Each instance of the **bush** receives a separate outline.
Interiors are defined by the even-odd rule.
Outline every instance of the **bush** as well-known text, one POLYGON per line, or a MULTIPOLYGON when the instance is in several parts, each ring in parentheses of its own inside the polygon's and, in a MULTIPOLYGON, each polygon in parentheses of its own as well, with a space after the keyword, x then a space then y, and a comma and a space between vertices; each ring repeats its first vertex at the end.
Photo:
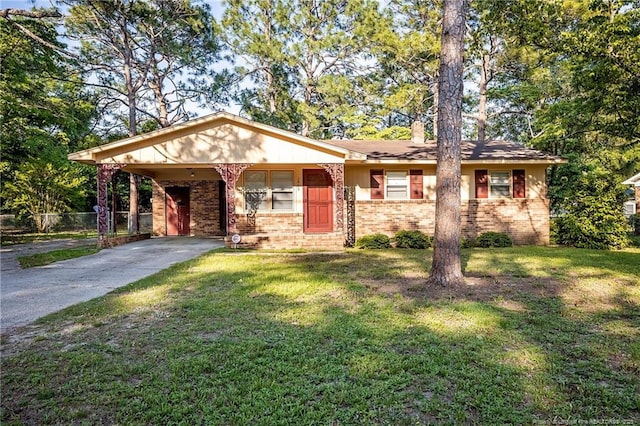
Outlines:
POLYGON ((386 235, 379 233, 374 234, 366 235, 357 240, 354 247, 361 249, 382 249, 391 248, 391 242, 390 238, 386 235))
POLYGON ((557 244, 572 246, 579 248, 600 249, 617 249, 626 247, 629 243, 629 239, 627 233, 626 223, 616 218, 615 213, 608 218, 609 214, 604 211, 604 214, 586 221, 582 215, 570 214, 556 218, 555 223, 556 240, 557 244))
POLYGON ((464 236, 461 240, 460 245, 461 248, 472 248, 476 246, 476 242, 475 239, 468 237, 470 238, 466 238, 464 236))
POLYGON ((418 230, 401 230, 396 233, 394 239, 396 247, 399 248, 425 249, 430 247, 432 243, 432 238, 428 236, 422 232, 418 230))
POLYGON ((562 214, 555 219, 551 230, 556 243, 580 248, 601 249, 621 249, 629 243, 628 234, 630 227, 623 213, 622 204, 627 200, 626 187, 620 184, 616 175, 598 163, 588 161, 583 158, 575 157, 570 159, 569 163, 551 170, 554 184, 549 186, 549 195, 552 211, 562 214))
POLYGON ((512 240, 507 234, 499 232, 486 232, 481 234, 477 237, 475 241, 475 245, 479 247, 510 247, 513 245, 512 240))

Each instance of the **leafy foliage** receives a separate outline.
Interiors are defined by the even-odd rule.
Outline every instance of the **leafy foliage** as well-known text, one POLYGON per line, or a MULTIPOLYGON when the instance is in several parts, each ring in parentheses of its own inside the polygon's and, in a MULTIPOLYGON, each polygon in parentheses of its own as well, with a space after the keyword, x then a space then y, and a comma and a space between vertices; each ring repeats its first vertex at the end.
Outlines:
POLYGON ((90 135, 95 113, 94 98, 84 90, 83 83, 72 62, 59 54, 54 48, 26 38, 16 25, 21 26, 52 46, 62 48, 58 42, 54 23, 46 20, 27 19, 17 17, 10 21, 0 19, 0 139, 1 155, 0 170, 2 174, 0 190, 3 210, 12 210, 24 214, 39 213, 49 207, 55 212, 82 205, 81 195, 92 191, 86 184, 96 171, 76 164, 70 165, 66 158, 67 153, 92 145, 95 141, 90 135))
POLYGON ((357 240, 355 244, 355 248, 362 249, 382 249, 391 248, 391 239, 386 235, 379 233, 374 234, 366 235, 357 240))
POLYGON ((398 248, 425 249, 430 247, 433 239, 422 232, 418 230, 401 230, 396 233, 394 237, 395 245, 398 248))
POLYGON ((82 187, 85 182, 85 178, 76 172, 77 165, 70 165, 65 167, 60 164, 54 164, 44 161, 32 160, 22 164, 16 172, 13 179, 5 184, 2 195, 6 198, 9 207, 21 213, 26 213, 32 216, 35 222, 38 232, 43 232, 47 231, 45 223, 40 215, 44 213, 55 213, 69 210, 71 205, 78 202, 84 195, 82 187))
POLYGON ((490 248, 491 247, 511 247, 513 244, 512 240, 507 234, 500 232, 496 232, 489 231, 480 234, 475 240, 474 245, 478 247, 490 248))
POLYGON ((552 188, 552 196, 555 200, 555 207, 559 216, 555 221, 556 243, 583 248, 609 249, 625 247, 628 243, 628 235, 629 227, 622 211, 622 204, 625 199, 625 189, 608 170, 591 164, 580 164, 570 163, 564 166, 559 167, 557 173, 564 186, 558 188, 552 188))
POLYGON ((628 220, 633 234, 635 236, 640 236, 640 213, 636 213, 636 214, 631 215, 628 220))

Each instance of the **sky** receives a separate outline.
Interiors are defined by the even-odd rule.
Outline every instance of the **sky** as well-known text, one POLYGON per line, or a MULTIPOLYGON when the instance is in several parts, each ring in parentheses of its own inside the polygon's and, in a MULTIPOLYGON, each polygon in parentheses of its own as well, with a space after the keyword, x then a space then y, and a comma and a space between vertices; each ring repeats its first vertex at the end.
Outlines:
MULTIPOLYGON (((58 7, 56 0, 0 0, 0 9, 12 8, 19 9, 31 9, 35 7, 42 8, 48 8, 57 7, 63 14, 68 7, 58 7)), ((211 12, 216 19, 220 19, 224 11, 223 0, 205 0, 202 2, 208 4, 211 8, 211 12)), ((192 111, 199 117, 209 114, 215 111, 202 108, 194 104, 188 107, 192 111)), ((226 111, 235 114, 240 114, 240 107, 232 104, 225 108, 226 111)), ((60 40, 67 44, 74 44, 63 38, 60 40)))
MULTIPOLYGON (((29 9, 33 7, 43 7, 48 8, 55 6, 56 0, 0 0, 0 8, 6 8, 29 9)), ((223 9, 222 0, 205 0, 205 3, 209 4, 214 15, 217 18, 221 16, 223 9)))

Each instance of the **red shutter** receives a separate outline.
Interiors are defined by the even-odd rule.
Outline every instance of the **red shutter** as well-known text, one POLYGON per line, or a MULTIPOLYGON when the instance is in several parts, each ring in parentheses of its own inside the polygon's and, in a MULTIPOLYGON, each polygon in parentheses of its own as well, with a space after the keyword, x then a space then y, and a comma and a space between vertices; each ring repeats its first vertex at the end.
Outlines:
POLYGON ((475 170, 475 198, 488 198, 488 181, 489 179, 487 170, 475 170))
POLYGON ((525 170, 512 170, 513 184, 513 198, 526 198, 526 183, 525 170))
POLYGON ((410 170, 410 199, 423 199, 423 170, 410 170))
POLYGON ((371 198, 372 199, 384 199, 384 174, 383 170, 371 170, 370 173, 371 198))

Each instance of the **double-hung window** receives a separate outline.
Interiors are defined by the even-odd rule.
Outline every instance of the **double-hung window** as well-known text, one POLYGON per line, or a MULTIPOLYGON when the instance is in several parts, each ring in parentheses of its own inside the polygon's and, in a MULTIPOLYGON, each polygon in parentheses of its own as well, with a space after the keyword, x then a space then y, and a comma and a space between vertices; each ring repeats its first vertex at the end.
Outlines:
POLYGON ((244 187, 245 209, 248 212, 265 211, 271 210, 278 211, 290 211, 294 209, 294 196, 293 171, 244 171, 244 187))
POLYGON ((407 199, 407 175, 406 171, 387 171, 387 186, 386 190, 388 199, 407 199))
POLYGON ((266 200, 267 200, 267 171, 244 171, 244 186, 245 208, 246 212, 254 212, 260 210, 265 210, 267 206, 266 200))
POLYGON ((424 199, 423 176, 423 169, 412 169, 408 171, 385 171, 381 169, 372 169, 370 172, 370 194, 371 200, 380 199, 402 200, 407 199, 424 199))
POLYGON ((271 171, 271 194, 272 210, 293 210, 294 205, 293 172, 291 171, 271 171))
POLYGON ((507 198, 511 196, 511 176, 509 171, 490 171, 489 178, 489 192, 490 198, 507 198))
POLYGON ((475 170, 475 196, 477 199, 484 198, 526 198, 526 177, 525 170, 521 169, 516 169, 512 170, 475 170))

